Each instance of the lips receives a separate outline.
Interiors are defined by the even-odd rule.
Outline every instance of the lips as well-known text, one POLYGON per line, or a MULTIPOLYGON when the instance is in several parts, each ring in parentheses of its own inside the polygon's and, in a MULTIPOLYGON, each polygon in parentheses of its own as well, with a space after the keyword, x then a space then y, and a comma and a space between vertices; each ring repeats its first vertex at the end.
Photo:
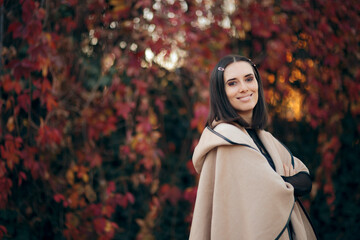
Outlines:
POLYGON ((243 101, 247 101, 251 99, 249 98, 251 98, 253 94, 249 94, 251 95, 241 96, 243 97, 237 97, 238 100, 243 101))

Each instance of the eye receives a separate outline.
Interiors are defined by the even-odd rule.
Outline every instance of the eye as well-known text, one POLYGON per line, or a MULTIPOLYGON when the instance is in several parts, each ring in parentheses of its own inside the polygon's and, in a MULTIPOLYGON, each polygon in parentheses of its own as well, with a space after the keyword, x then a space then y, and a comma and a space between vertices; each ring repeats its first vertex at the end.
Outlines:
POLYGON ((226 84, 228 84, 228 86, 234 86, 238 83, 235 81, 230 81, 226 84))
POLYGON ((250 82, 254 80, 254 77, 249 77, 245 79, 247 80, 245 81, 250 82))

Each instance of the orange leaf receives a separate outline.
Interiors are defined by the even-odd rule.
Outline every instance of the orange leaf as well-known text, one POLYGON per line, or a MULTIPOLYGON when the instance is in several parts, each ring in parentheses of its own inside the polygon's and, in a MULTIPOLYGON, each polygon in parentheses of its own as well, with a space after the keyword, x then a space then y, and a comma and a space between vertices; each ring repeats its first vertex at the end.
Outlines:
POLYGON ((8 131, 11 132, 15 129, 14 118, 12 115, 10 118, 9 116, 9 118, 6 125, 8 131))
POLYGON ((85 186, 85 195, 89 202, 92 203, 96 201, 97 197, 95 192, 92 187, 89 184, 85 186))
POLYGON ((51 94, 47 94, 46 97, 45 101, 46 103, 46 107, 48 111, 50 111, 54 108, 58 106, 58 104, 55 99, 51 94))
POLYGON ((66 174, 66 178, 67 182, 71 185, 75 184, 74 183, 75 178, 74 173, 73 171, 69 169, 70 170, 67 170, 66 174))
POLYGON ((68 199, 70 207, 74 209, 78 207, 79 201, 79 195, 77 191, 74 191, 69 197, 69 199, 68 199))
POLYGON ((14 84, 11 80, 10 77, 11 76, 7 74, 2 77, 2 82, 1 84, 5 92, 9 92, 13 90, 14 86, 14 84))
POLYGON ((104 206, 102 210, 102 214, 107 217, 110 218, 115 211, 115 209, 111 206, 107 205, 105 206, 104 206))

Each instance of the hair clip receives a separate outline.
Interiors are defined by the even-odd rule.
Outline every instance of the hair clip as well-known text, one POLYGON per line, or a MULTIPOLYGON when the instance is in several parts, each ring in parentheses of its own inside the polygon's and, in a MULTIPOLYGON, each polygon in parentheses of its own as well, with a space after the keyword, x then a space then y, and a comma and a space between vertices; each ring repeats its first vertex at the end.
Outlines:
POLYGON ((248 59, 252 66, 253 65, 255 67, 256 67, 256 63, 255 65, 249 57, 248 59))
POLYGON ((219 72, 220 71, 224 71, 224 68, 222 67, 218 67, 219 72))

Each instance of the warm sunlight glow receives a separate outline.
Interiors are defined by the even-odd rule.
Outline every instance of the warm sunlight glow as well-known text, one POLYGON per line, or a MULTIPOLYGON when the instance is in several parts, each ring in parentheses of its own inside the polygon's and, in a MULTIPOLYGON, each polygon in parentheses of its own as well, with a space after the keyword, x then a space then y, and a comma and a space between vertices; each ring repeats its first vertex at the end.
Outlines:
POLYGON ((301 109, 302 105, 303 97, 299 91, 289 87, 289 93, 284 102, 285 112, 285 117, 289 120, 296 120, 296 121, 300 120, 303 114, 302 113, 301 109))
POLYGON ((145 51, 145 58, 147 62, 151 64, 153 61, 168 70, 171 71, 179 67, 183 64, 183 59, 185 55, 185 52, 179 49, 174 49, 168 54, 166 50, 162 50, 159 54, 155 55, 149 47, 145 51))
POLYGON ((303 96, 300 92, 300 91, 293 88, 289 86, 285 87, 287 88, 288 94, 285 96, 281 95, 279 92, 274 89, 270 89, 266 91, 267 100, 269 104, 273 106, 276 113, 282 118, 286 119, 290 121, 300 121, 303 116, 302 108, 303 96))

